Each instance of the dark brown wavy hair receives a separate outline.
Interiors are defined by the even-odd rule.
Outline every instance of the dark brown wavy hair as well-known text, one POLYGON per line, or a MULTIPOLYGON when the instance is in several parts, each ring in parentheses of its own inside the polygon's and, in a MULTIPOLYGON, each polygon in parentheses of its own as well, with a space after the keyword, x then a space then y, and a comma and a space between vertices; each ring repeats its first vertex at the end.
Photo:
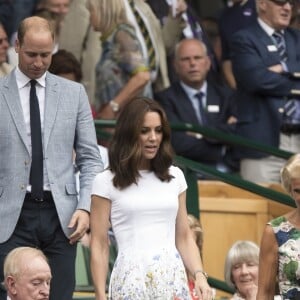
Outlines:
POLYGON ((109 156, 110 168, 114 175, 113 182, 114 186, 120 189, 124 189, 134 183, 136 184, 139 177, 139 172, 138 167, 142 158, 142 150, 139 142, 139 138, 143 124, 145 116, 147 112, 156 112, 160 115, 162 128, 162 140, 156 156, 151 161, 151 169, 161 181, 169 181, 173 178, 169 173, 169 168, 173 161, 174 153, 170 141, 171 130, 165 113, 161 106, 154 100, 142 97, 143 98, 135 98, 125 106, 117 120, 115 130, 109 149, 109 156))

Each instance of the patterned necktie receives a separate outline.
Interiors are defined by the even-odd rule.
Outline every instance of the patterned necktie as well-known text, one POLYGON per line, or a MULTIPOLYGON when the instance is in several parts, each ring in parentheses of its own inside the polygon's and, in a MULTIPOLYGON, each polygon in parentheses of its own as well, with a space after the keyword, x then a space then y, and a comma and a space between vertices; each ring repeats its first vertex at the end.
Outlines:
POLYGON ((285 103, 284 108, 283 120, 283 124, 290 125, 300 125, 300 104, 299 99, 290 99, 285 103))
POLYGON ((203 34, 202 29, 200 25, 194 17, 189 13, 187 13, 187 20, 191 28, 193 35, 193 37, 202 41, 203 41, 203 34))
MULTIPOLYGON (((300 111, 298 111, 296 101, 300 101, 295 99, 290 99, 285 103, 284 108, 283 122, 287 124, 295 124, 297 119, 299 121, 299 117, 300 111)), ((287 54, 286 47, 283 34, 281 32, 275 31, 273 34, 274 39, 276 40, 276 45, 281 59, 284 63, 287 59, 287 54)))
POLYGON ((148 61, 150 70, 155 70, 156 68, 156 63, 155 52, 150 35, 146 25, 138 10, 136 8, 134 2, 134 0, 129 0, 129 3, 131 7, 135 17, 138 25, 144 38, 147 50, 148 57, 148 61))
POLYGON ((207 123, 205 112, 205 109, 203 105, 203 101, 204 93, 202 92, 198 92, 200 93, 195 94, 195 96, 198 100, 199 111, 200 115, 200 120, 201 118, 200 122, 203 126, 204 125, 207 123))
POLYGON ((281 32, 275 31, 272 36, 274 37, 278 51, 279 54, 282 61, 286 61, 287 60, 287 56, 286 47, 283 34, 281 32))
POLYGON ((38 99, 36 93, 36 80, 31 80, 30 82, 31 86, 30 91, 30 121, 31 133, 32 155, 32 161, 30 175, 31 193, 33 199, 39 199, 39 200, 43 198, 43 156, 42 143, 41 126, 39 104, 38 99))

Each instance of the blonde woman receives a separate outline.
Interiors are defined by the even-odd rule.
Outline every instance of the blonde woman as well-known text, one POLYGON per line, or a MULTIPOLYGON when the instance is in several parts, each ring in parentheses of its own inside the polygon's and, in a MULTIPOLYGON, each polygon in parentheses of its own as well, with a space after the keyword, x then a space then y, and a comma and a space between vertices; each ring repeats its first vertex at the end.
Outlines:
POLYGON ((142 55, 142 49, 136 35, 135 29, 128 21, 123 0, 88 0, 88 8, 90 12, 91 23, 95 31, 101 32, 102 49, 102 55, 96 67, 96 85, 95 102, 96 118, 109 119, 115 119, 118 115, 121 109, 133 98, 137 96, 152 96, 150 81, 150 75, 148 66, 142 55))
POLYGON ((275 290, 276 278, 278 278, 279 292, 283 299, 290 299, 295 300, 300 299, 300 154, 295 154, 287 161, 281 172, 281 181, 284 188, 295 201, 296 208, 284 215, 272 220, 266 225, 261 242, 260 263, 258 290, 257 299, 269 300, 274 298, 275 290))

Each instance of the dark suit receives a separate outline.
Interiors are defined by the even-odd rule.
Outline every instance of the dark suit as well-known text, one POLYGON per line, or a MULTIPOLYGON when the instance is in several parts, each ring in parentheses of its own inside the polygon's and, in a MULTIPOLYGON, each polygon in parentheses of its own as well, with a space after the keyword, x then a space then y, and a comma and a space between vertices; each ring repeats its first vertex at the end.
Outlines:
MULTIPOLYGON (((203 138, 199 139, 180 131, 174 131, 172 134, 172 144, 176 153, 183 156, 203 163, 214 164, 222 159, 222 148, 223 144, 203 138)), ((169 121, 174 123, 183 122, 195 124, 199 124, 195 111, 188 96, 179 82, 176 82, 167 89, 155 95, 155 98, 163 107, 167 115, 169 121)), ((207 92, 207 102, 206 107, 214 105, 219 107, 219 112, 210 112, 206 109, 205 114, 207 122, 207 126, 228 131, 234 130, 234 127, 226 124, 226 121, 229 116, 234 114, 234 107, 230 100, 230 92, 211 83, 208 83, 207 92)))
MULTIPOLYGON (((300 71, 300 31, 289 28, 285 30, 285 40, 288 58, 286 63, 288 68, 288 73, 282 74, 277 73, 267 70, 271 66, 280 64, 280 57, 272 39, 262 28, 257 21, 254 24, 236 33, 234 36, 231 44, 233 69, 235 77, 237 81, 237 114, 238 118, 237 131, 238 134, 255 141, 278 147, 279 143, 280 129, 282 121, 284 103, 290 97, 295 97, 293 90, 300 90, 300 80, 294 76, 294 72, 300 71)), ((266 154, 241 147, 240 152, 242 158, 257 158, 266 156, 266 154)))

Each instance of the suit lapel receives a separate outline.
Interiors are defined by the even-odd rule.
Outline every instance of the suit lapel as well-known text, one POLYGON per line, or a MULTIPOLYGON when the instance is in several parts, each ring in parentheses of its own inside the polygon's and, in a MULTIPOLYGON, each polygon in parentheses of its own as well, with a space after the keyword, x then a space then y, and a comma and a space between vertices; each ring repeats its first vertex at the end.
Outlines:
POLYGON ((296 55, 298 54, 297 51, 294 50, 297 49, 297 46, 295 42, 295 39, 291 32, 290 32, 288 28, 286 31, 285 29, 285 35, 284 33, 285 38, 286 48, 287 53, 288 61, 296 61, 296 55))
POLYGON ((258 50, 262 53, 266 53, 267 51, 267 58, 269 55, 270 59, 271 57, 278 62, 282 59, 281 58, 278 51, 276 50, 277 48, 275 45, 274 41, 262 28, 259 24, 260 23, 256 23, 254 27, 255 29, 255 39, 261 41, 261 43, 260 45, 264 48, 258 50), (271 48, 275 49, 273 48, 276 47, 275 50, 270 50, 271 48))
POLYGON ((14 71, 13 70, 7 78, 7 82, 4 85, 4 89, 3 94, 13 120, 16 126, 18 132, 29 154, 30 152, 28 142, 28 140, 24 118, 23 110, 22 108, 19 94, 14 71))
POLYGON ((54 76, 47 72, 46 79, 45 103, 44 129, 44 149, 46 150, 48 145, 50 136, 54 125, 57 113, 59 100, 60 90, 59 86, 54 76))
MULTIPOLYGON (((274 45, 274 41, 272 39, 262 28, 257 21, 254 26, 254 30, 256 31, 255 35, 257 39, 261 41, 263 45, 263 48, 264 46, 267 50, 270 45, 274 45)), ((278 51, 274 51, 275 53, 278 51)))
POLYGON ((175 94, 174 95, 174 101, 182 118, 185 122, 188 122, 194 124, 198 124, 199 122, 197 116, 189 98, 181 86, 179 82, 178 81, 174 87, 175 94))

